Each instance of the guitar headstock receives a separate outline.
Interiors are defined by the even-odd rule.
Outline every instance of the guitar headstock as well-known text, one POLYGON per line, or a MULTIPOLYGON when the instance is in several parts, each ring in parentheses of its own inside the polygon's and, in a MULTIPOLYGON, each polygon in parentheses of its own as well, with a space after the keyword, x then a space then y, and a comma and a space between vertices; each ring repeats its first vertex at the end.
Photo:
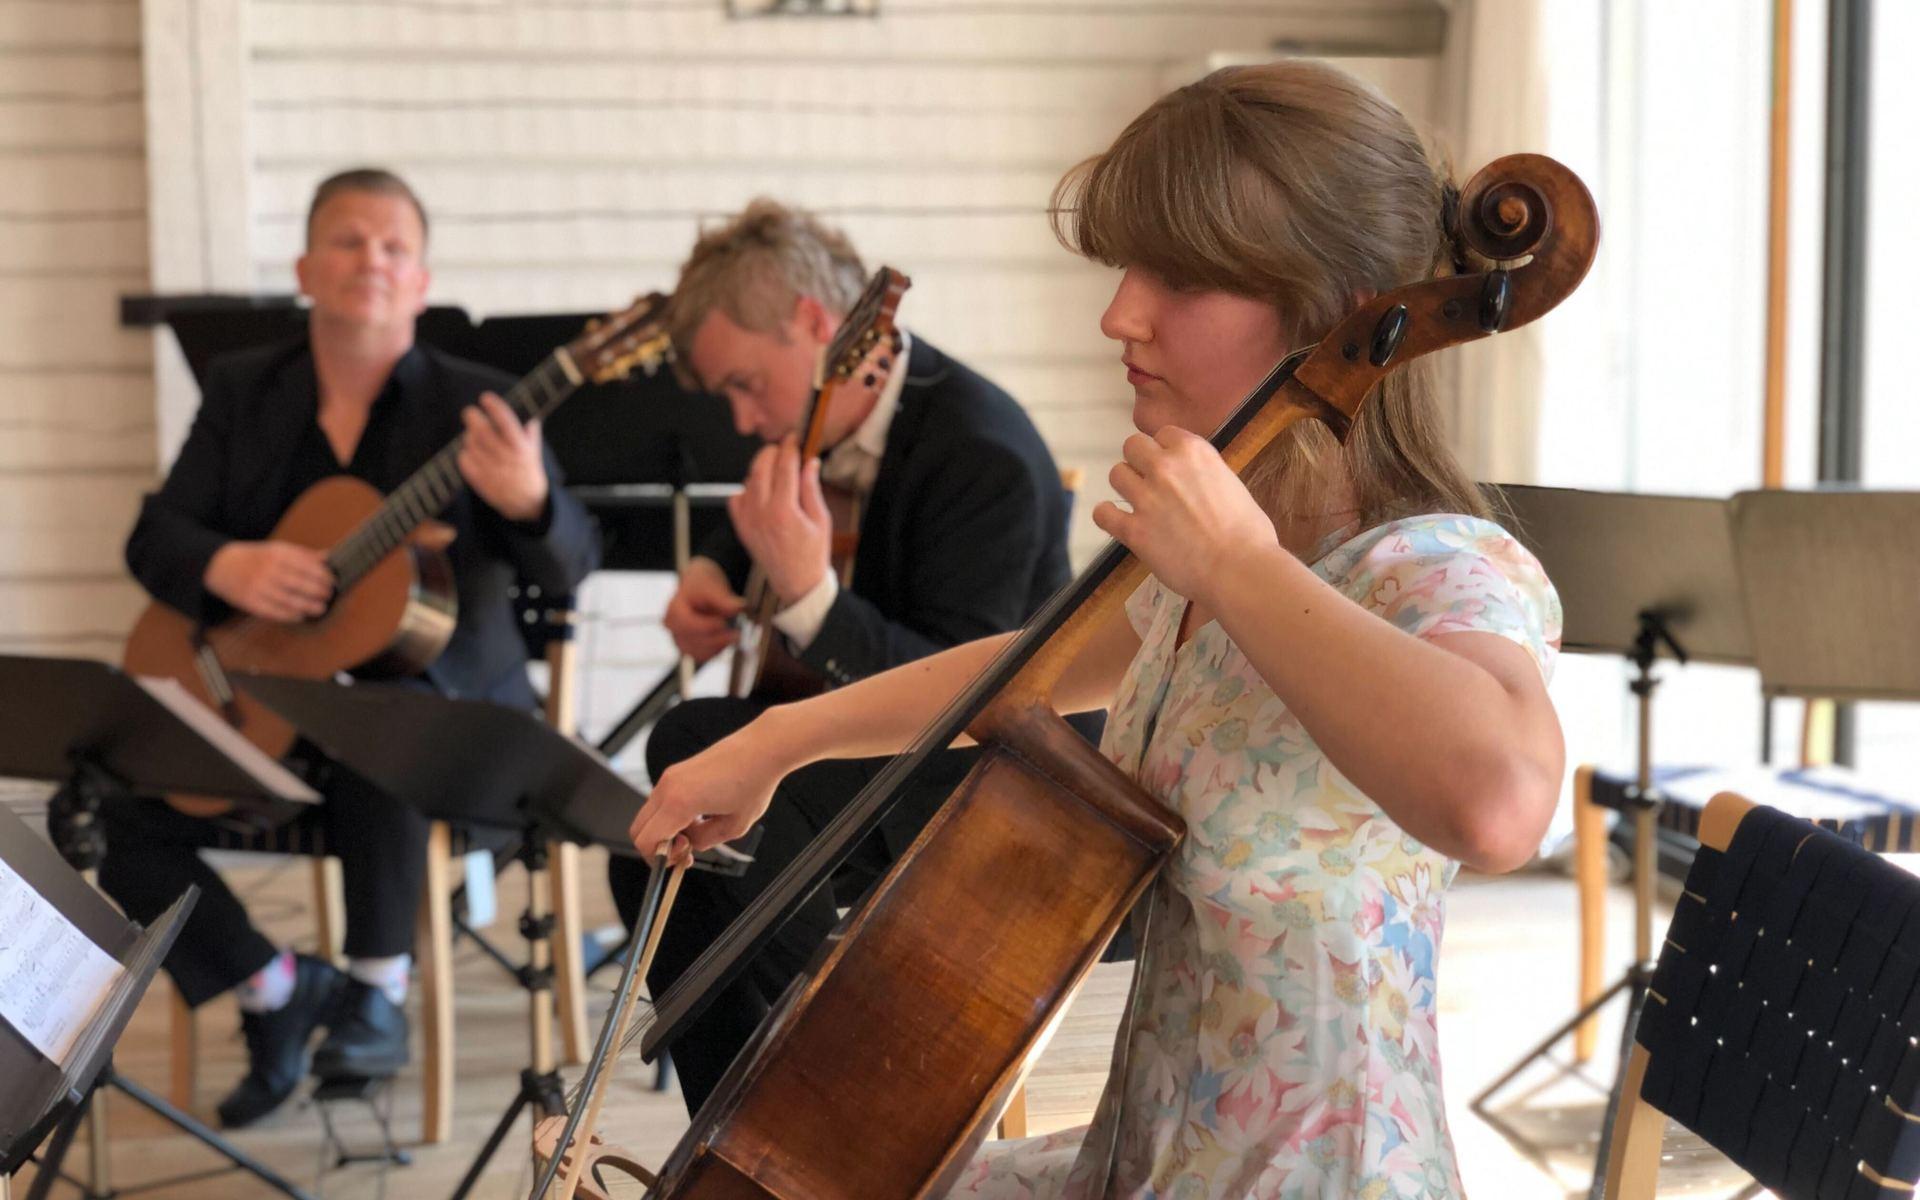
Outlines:
POLYGON ((668 357, 672 348, 665 323, 670 296, 655 292, 639 298, 623 310, 589 321, 585 331, 566 345, 566 352, 583 379, 602 384, 625 379, 637 368, 651 377, 668 357))
POLYGON ((909 277, 891 267, 881 266, 874 274, 828 346, 823 358, 822 383, 850 379, 875 348, 890 342, 897 350, 900 340, 895 318, 899 303, 912 282, 909 277))

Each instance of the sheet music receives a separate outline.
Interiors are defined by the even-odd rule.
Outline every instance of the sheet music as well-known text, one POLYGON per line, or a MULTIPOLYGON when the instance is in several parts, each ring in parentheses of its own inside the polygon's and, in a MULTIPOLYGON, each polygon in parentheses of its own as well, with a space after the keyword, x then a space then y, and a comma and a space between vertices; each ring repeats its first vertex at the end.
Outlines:
POLYGON ((51 1061, 63 1065, 72 1046, 124 973, 122 965, 100 948, 4 861, 0 861, 0 1015, 51 1061))

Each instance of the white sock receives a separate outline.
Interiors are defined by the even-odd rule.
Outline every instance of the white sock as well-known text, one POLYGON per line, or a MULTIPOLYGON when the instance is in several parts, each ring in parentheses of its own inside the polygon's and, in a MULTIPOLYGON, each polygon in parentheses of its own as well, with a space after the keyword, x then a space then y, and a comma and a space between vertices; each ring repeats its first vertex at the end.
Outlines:
POLYGON ((294 958, 290 952, 282 950, 264 967, 250 976, 234 989, 242 1012, 265 1013, 276 1011, 285 1006, 291 998, 296 979, 294 958))
POLYGON ((381 990, 395 1005, 404 1004, 408 990, 411 955, 403 954, 376 958, 353 958, 348 961, 347 973, 351 978, 381 990))

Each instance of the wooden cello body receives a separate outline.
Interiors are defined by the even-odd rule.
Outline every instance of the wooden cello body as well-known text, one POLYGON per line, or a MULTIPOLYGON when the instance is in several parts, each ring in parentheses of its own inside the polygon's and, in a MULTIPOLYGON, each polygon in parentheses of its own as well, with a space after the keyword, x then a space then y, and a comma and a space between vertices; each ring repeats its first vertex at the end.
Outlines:
MULTIPOLYGON (((1139 561, 1112 544, 1020 633, 909 750, 890 765, 659 1002, 641 1043, 648 1056, 669 1043, 714 988, 737 972, 796 901, 826 879, 933 754, 966 730, 984 747, 981 761, 877 888, 838 928, 739 1058, 649 1188, 656 1200, 885 1200, 944 1196, 980 1145, 1030 1053, 1184 834, 1181 821, 1078 738, 1051 706, 1052 688, 1095 630, 1114 615, 1147 575, 1139 561)), ((1319 342, 1278 365, 1214 439, 1227 463, 1242 474, 1293 423, 1311 416, 1344 438, 1363 401, 1386 374, 1415 357, 1535 320, 1571 292, 1591 266, 1598 233, 1593 201, 1577 178, 1549 158, 1520 154, 1493 163, 1468 183, 1461 204, 1464 237, 1497 268, 1417 283, 1368 301, 1319 342)))
POLYGON ((1003 715, 990 749, 873 897, 845 922, 734 1067, 662 1170, 656 1196, 874 1200, 939 1194, 971 1157, 1019 1080, 1029 1050, 1059 1017, 1075 989, 1184 834, 1181 819, 1141 791, 1052 710, 1035 708, 1003 715))

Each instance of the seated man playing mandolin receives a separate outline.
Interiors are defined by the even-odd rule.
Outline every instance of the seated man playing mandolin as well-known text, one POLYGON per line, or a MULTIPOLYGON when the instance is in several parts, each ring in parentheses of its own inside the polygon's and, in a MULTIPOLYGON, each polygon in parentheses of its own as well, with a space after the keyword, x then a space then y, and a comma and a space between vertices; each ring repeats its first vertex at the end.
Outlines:
MULTIPOLYGON (((536 423, 523 426, 499 395, 513 380, 494 370, 414 344, 414 325, 429 283, 425 211, 405 182, 385 171, 356 169, 322 182, 309 209, 306 250, 296 265, 301 290, 311 301, 309 334, 298 342, 240 352, 213 365, 193 428, 161 489, 148 497, 125 550, 133 575, 159 602, 210 626, 242 613, 265 622, 308 622, 327 612, 338 582, 324 551, 273 537, 277 521, 312 484, 343 473, 390 492, 445 445, 465 435, 456 465, 467 487, 438 516, 454 533, 448 548, 459 615, 450 640, 419 683, 445 693, 525 707, 536 705, 508 589, 521 580, 554 594, 569 592, 596 564, 598 547, 589 516, 564 490, 536 423)), ((165 965, 190 1006, 234 990, 241 1010, 250 1070, 217 1109, 227 1128, 249 1125, 284 1102, 306 1074, 310 1036, 323 1024, 330 1031, 311 1061, 321 1077, 389 1077, 407 1061, 406 995, 427 830, 425 818, 341 770, 315 780, 326 801, 282 831, 285 849, 337 856, 344 874, 347 970, 276 946, 254 928, 243 905, 198 855, 219 833, 213 822, 146 799, 109 804, 104 817, 109 844, 99 881, 135 921, 149 922, 192 883, 203 893, 165 965)))
MULTIPOLYGON (((798 668, 833 688, 981 636, 1016 628, 1070 575, 1065 536, 1070 504, 1053 459, 1024 412, 1004 391, 925 341, 903 335, 900 349, 883 340, 850 379, 830 390, 820 457, 804 462, 797 437, 813 396, 816 364, 859 299, 868 275, 847 237, 805 214, 764 199, 699 239, 681 273, 668 318, 677 361, 692 385, 726 398, 738 430, 767 442, 730 507, 733 529, 689 562, 664 620, 680 650, 704 662, 734 645, 748 567, 757 566, 778 600, 772 628, 798 668), (833 563, 835 490, 859 508, 851 581, 842 586, 833 563)), ((739 879, 699 873, 685 879, 648 977, 657 997, 866 783, 880 764, 837 761, 792 775, 764 820, 753 866, 739 879)), ((689 1111, 696 1111, 774 1001, 828 933, 836 919, 835 897, 819 894, 805 906, 672 1048, 689 1111)), ((771 702, 765 689, 751 696, 691 700, 668 711, 648 738, 646 756, 653 778, 748 723, 771 702)), ((964 774, 965 756, 955 755, 928 784, 928 805, 900 805, 841 873, 858 888, 877 879, 926 822, 934 804, 964 774)), ((629 928, 637 919, 647 875, 642 862, 616 858, 609 869, 613 895, 629 928)))

